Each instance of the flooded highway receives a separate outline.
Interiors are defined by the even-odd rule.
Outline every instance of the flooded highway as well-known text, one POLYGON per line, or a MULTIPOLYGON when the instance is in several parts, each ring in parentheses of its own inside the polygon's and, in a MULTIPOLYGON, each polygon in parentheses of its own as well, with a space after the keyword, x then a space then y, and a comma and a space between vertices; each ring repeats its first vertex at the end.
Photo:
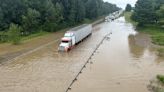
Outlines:
POLYGON ((108 39, 104 40, 103 43, 92 58, 90 62, 83 71, 81 75, 77 78, 77 81, 73 84, 71 88, 72 89, 67 92, 149 92, 148 88, 146 87, 150 84, 150 80, 154 79, 157 74, 164 74, 164 59, 161 58, 163 57, 158 57, 156 52, 151 46, 151 41, 149 37, 147 35, 138 33, 136 32, 131 24, 125 22, 125 19, 122 17, 114 22, 106 24, 108 28, 112 28, 112 35, 110 35, 110 40, 108 39))
MULTIPOLYGON (((59 39, 63 36, 63 32, 55 34, 56 37, 52 40, 52 35, 51 34, 50 39, 47 39, 47 42, 50 42, 50 44, 42 45, 40 42, 41 45, 31 51, 19 56, 11 61, 4 64, 0 65, 0 92, 64 92, 67 88, 68 86, 74 78, 84 64, 87 59, 99 43, 106 33, 107 28, 105 22, 94 27, 92 36, 88 38, 81 43, 68 53, 60 53, 57 51, 59 43, 59 40, 55 40, 55 38, 59 39), (53 41, 51 43, 50 40, 51 40, 53 41)), ((29 48, 33 46, 32 45, 36 46, 35 41, 29 47, 29 48)), ((1 47, 2 51, 6 47, 1 47)), ((45 43, 46 39, 44 39, 45 43)), ((5 51, 2 53, 6 53, 5 51)))
MULTIPOLYGON (((148 92, 147 87, 149 81, 156 76, 156 74, 164 74, 164 59, 158 57, 156 52, 151 46, 151 42, 149 38, 144 34, 139 34, 136 32, 131 24, 125 22, 124 17, 122 17, 112 22, 106 22, 96 25, 93 29, 93 35, 85 40, 68 53, 59 53, 57 50, 59 44, 59 40, 54 41, 50 44, 42 46, 41 48, 33 51, 11 61, 5 64, 0 65, 0 92, 65 92, 71 82, 75 77, 89 57, 106 34, 113 32, 109 37, 105 39, 92 58, 87 66, 83 71, 78 78, 78 80, 74 83, 70 92, 148 92)), ((63 36, 62 32, 54 38, 59 39, 63 36)))

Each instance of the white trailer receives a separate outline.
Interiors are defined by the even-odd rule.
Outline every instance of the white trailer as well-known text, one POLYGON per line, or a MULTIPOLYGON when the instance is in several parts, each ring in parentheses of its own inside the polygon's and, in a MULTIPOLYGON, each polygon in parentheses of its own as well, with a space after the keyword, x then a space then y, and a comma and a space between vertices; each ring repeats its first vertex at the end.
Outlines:
POLYGON ((87 37, 92 34, 92 25, 90 24, 83 24, 83 25, 73 28, 66 32, 64 36, 61 41, 61 43, 59 47, 59 51, 67 51, 71 49, 78 43, 87 37))

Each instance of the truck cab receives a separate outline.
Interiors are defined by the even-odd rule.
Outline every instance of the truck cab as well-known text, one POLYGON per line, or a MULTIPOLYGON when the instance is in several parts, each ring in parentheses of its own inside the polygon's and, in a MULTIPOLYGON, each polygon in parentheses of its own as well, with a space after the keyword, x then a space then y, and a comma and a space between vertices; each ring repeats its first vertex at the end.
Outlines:
POLYGON ((73 33, 69 32, 67 32, 67 34, 66 32, 64 36, 61 40, 61 42, 59 46, 59 51, 66 51, 66 52, 70 50, 75 44, 75 37, 73 33))

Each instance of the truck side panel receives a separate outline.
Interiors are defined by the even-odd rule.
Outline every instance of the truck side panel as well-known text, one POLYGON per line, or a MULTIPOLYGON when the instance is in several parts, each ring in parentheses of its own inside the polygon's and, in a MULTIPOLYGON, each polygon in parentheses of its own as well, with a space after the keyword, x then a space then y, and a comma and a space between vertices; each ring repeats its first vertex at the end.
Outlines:
POLYGON ((76 39, 76 43, 80 42, 82 40, 92 33, 92 26, 90 25, 86 26, 85 27, 80 29, 76 31, 73 31, 74 34, 76 38, 74 39, 76 39))

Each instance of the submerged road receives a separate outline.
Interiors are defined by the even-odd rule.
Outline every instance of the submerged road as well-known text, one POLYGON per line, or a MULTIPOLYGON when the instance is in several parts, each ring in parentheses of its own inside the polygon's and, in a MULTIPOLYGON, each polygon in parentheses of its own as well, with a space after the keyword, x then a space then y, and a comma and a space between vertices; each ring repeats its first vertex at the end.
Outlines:
POLYGON ((77 81, 73 84, 71 88, 72 89, 67 92, 149 92, 148 88, 146 87, 150 84, 150 80, 155 79, 156 74, 164 74, 164 59, 161 58, 157 56, 155 50, 150 46, 152 45, 150 39, 147 35, 138 33, 134 30, 133 26, 125 21, 124 17, 120 18, 114 22, 107 24, 107 28, 111 28, 113 29, 111 37, 110 35, 110 40, 106 39, 97 51, 97 53, 92 57, 91 64, 88 64, 81 75, 77 78, 77 81))
MULTIPOLYGON (((92 53, 95 49, 104 36, 110 31, 112 30, 108 29, 105 28, 107 28, 105 23, 101 23, 103 24, 96 25, 93 29, 93 35, 88 38, 81 43, 68 53, 60 53, 57 51, 59 43, 59 41, 55 41, 53 42, 49 41, 52 39, 52 34, 50 38, 51 39, 46 39, 42 40, 45 42, 46 40, 51 43, 49 45, 49 43, 45 45, 41 45, 37 48, 32 50, 31 51, 21 55, 16 58, 11 60, 5 64, 0 65, 0 92, 64 92, 67 88, 68 86, 82 67, 87 59, 92 53)), ((54 38, 59 39, 63 36, 63 32, 59 33, 58 32, 56 36, 54 33, 54 38)), ((24 48, 28 47, 30 48, 33 44, 36 48, 35 40, 34 43, 29 46, 24 45, 26 46, 24 48)), ((1 50, 5 53, 7 52, 2 50, 4 49, 1 50)), ((23 46, 20 47, 23 48, 23 46)))
MULTIPOLYGON (((25 55, 5 64, 0 66, 0 92, 64 92, 68 87, 72 81, 86 62, 89 57, 99 44, 106 34, 113 32, 110 36, 105 39, 96 52, 85 68, 71 87, 70 92, 147 92, 147 84, 149 84, 149 80, 153 78, 157 74, 164 74, 164 60, 156 55, 156 53, 153 48, 150 47, 150 40, 143 34, 139 34, 136 32, 131 24, 125 22, 124 17, 122 17, 112 22, 105 22, 98 25, 93 28, 93 35, 85 40, 68 53, 61 53, 57 52, 59 41, 46 45, 39 49, 25 55)), ((61 38, 63 33, 59 33, 58 38, 61 38)))

